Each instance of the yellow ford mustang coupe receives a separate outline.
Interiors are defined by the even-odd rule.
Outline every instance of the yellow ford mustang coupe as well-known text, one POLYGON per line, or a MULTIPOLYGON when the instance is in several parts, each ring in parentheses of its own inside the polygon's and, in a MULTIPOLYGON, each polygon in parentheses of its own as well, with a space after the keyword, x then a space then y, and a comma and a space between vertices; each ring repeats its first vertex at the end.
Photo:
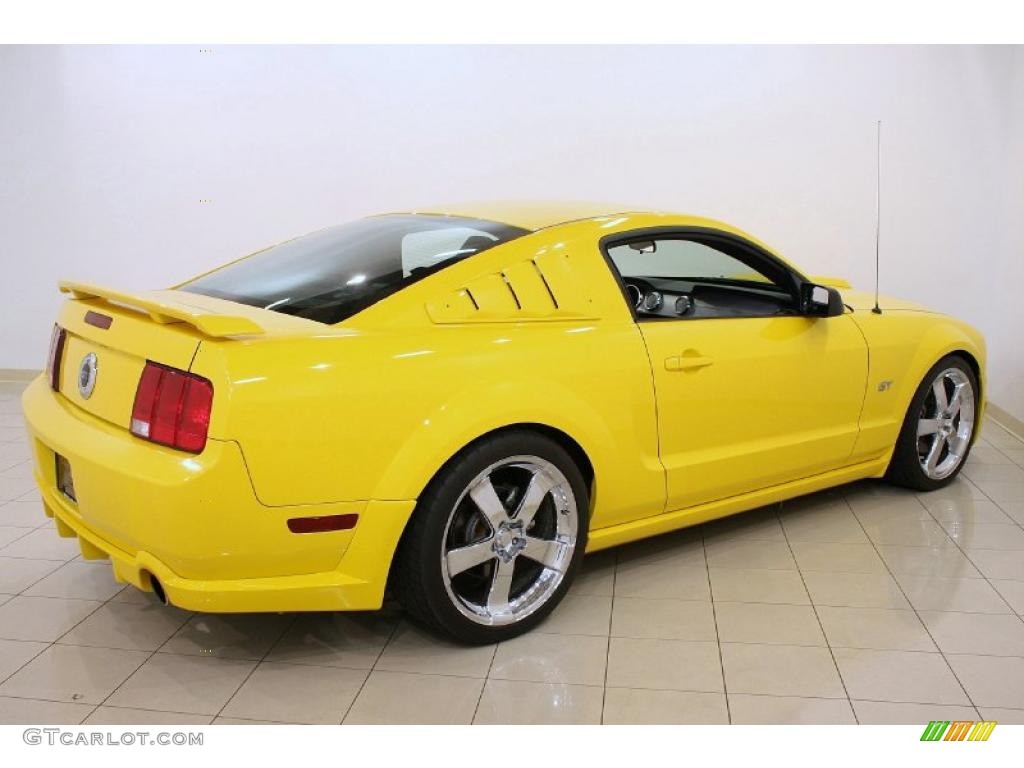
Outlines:
POLYGON ((876 313, 873 299, 836 280, 811 280, 762 243, 723 223, 689 216, 564 205, 477 205, 379 216, 319 231, 261 251, 166 291, 129 293, 68 281, 45 373, 26 390, 23 401, 43 503, 61 535, 78 537, 85 558, 110 558, 116 577, 181 608, 210 612, 378 609, 389 584, 411 616, 467 642, 493 642, 527 631, 557 607, 587 551, 598 550, 858 479, 880 476, 921 491, 941 487, 954 479, 966 459, 982 416, 985 355, 982 337, 963 322, 906 302, 883 298, 876 313))

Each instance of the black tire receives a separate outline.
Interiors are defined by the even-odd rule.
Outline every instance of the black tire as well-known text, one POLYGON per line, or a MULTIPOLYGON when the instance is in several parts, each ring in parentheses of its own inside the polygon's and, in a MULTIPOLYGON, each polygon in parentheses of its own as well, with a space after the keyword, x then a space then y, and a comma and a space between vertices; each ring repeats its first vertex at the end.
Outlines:
POLYGON ((419 499, 415 510, 397 548, 392 580, 396 595, 409 616, 429 629, 469 644, 487 644, 502 641, 526 632, 539 624, 561 601, 579 569, 586 545, 589 504, 588 489, 579 468, 567 452, 555 441, 537 432, 515 429, 480 439, 452 458, 439 472, 419 499), (503 625, 483 625, 465 615, 447 585, 453 582, 443 571, 442 558, 447 542, 449 522, 472 482, 490 467, 510 457, 537 457, 555 466, 569 483, 575 503, 576 515, 575 546, 560 581, 543 603, 519 620, 503 625))
POLYGON ((971 366, 962 355, 951 354, 938 361, 925 375, 912 400, 905 416, 897 442, 886 473, 886 479, 894 484, 920 491, 932 491, 949 485, 958 475, 967 461, 978 426, 976 409, 980 394, 977 378, 971 366), (956 368, 965 375, 973 390, 975 406, 974 420, 971 437, 961 459, 952 472, 941 479, 929 477, 922 468, 918 450, 918 422, 931 390, 932 383, 941 372, 950 368, 956 368))

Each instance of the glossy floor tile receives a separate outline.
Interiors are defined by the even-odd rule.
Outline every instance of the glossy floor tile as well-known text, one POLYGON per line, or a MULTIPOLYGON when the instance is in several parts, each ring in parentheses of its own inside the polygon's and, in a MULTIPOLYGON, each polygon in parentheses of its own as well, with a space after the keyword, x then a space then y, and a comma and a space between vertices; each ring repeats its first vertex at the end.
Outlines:
POLYGON ((148 659, 149 654, 142 652, 60 645, 52 645, 0 684, 0 695, 29 698, 34 697, 55 701, 100 704, 108 698, 110 694, 148 659))
POLYGON ((590 686, 499 680, 487 680, 473 722, 480 724, 600 724, 604 703, 604 690, 602 686, 590 686))
POLYGON ((721 650, 727 688, 730 694, 739 693, 822 698, 847 698, 830 649, 817 647, 723 643, 721 650))
POLYGON ((709 574, 714 601, 757 603, 776 603, 798 605, 809 605, 810 601, 804 579, 798 571, 709 568, 709 574))
POLYGON ((98 601, 55 598, 33 597, 19 595, 0 606, 0 638, 18 640, 55 641, 103 605, 98 601))
POLYGON ((404 625, 399 628, 377 661, 374 668, 379 670, 482 678, 486 678, 496 651, 495 645, 467 646, 448 641, 412 625, 404 625))
POLYGON ((587 557, 577 580, 558 609, 528 635, 492 646, 467 647, 441 639, 413 623, 389 600, 382 612, 243 615, 201 615, 160 605, 152 596, 115 582, 108 563, 82 561, 76 541, 59 538, 33 489, 26 444, 0 441, 0 723, 175 724, 338 723, 672 723, 923 723, 936 718, 1024 721, 1024 442, 990 423, 976 448, 963 474, 944 490, 920 494, 867 480, 587 557))
POLYGON ((850 699, 933 704, 968 704, 972 703, 949 667, 948 660, 939 653, 867 649, 835 648, 833 652, 850 699))
POLYGON ((199 714, 218 714, 250 675, 255 667, 255 662, 223 658, 157 653, 152 656, 108 697, 104 703, 133 708, 143 708, 199 714))
POLYGON ((494 655, 489 674, 489 678, 540 682, 590 685, 602 685, 604 681, 609 639, 604 637, 563 635, 540 633, 528 633, 499 645, 494 655))
POLYGON ((975 705, 979 707, 1004 707, 1024 710, 1024 658, 950 654, 948 658, 950 665, 975 705))
POLYGON ((147 600, 143 602, 123 602, 112 599, 92 613, 60 638, 60 642, 66 644, 130 650, 156 651, 182 627, 192 614, 147 600))
POLYGON ((898 578, 899 585, 913 607, 919 611, 940 611, 970 613, 1013 613, 1011 606, 1005 597, 1000 595, 993 583, 983 579, 951 579, 935 576, 926 576, 902 574, 898 578))
POLYGON ((921 725, 934 720, 944 720, 953 721, 982 719, 976 709, 969 706, 960 706, 853 700, 852 704, 858 720, 861 724, 894 725, 921 725))
POLYGON ((611 624, 611 635, 618 637, 711 641, 716 640, 714 611, 711 602, 683 600, 634 598, 619 597, 615 600, 611 624))
POLYGON ((819 618, 812 606, 780 604, 726 602, 719 602, 714 605, 719 639, 724 642, 822 646, 826 645, 819 618))
POLYGON ((729 714, 724 693, 707 693, 683 691, 608 687, 605 691, 603 721, 607 724, 723 724, 729 722, 729 714))
POLYGON ((135 724, 146 725, 202 725, 209 724, 213 718, 207 715, 202 715, 108 706, 96 707, 82 725, 131 725, 135 724))
POLYGON ((626 638, 613 637, 610 641, 608 655, 607 685, 614 687, 719 692, 724 691, 718 643, 674 640, 626 638))
POLYGON ((812 601, 817 606, 824 606, 862 608, 888 608, 897 609, 910 607, 907 595, 890 573, 807 572, 802 575, 812 601))
POLYGON ((323 668, 282 663, 266 662, 259 665, 223 708, 220 714, 231 717, 293 723, 340 724, 362 687, 368 675, 368 671, 339 668, 323 668))
POLYGON ((739 724, 855 724, 856 720, 850 702, 846 699, 809 698, 785 696, 757 695, 736 693, 729 695, 729 706, 732 722, 739 724))
POLYGON ((916 613, 911 610, 820 606, 817 611, 829 644, 832 648, 859 648, 891 650, 932 651, 937 650, 928 632, 916 613))
POLYGON ((485 681, 481 679, 454 676, 426 675, 381 671, 373 671, 369 676, 343 722, 351 724, 470 724, 478 707, 485 681))
POLYGON ((65 598, 107 601, 121 590, 122 585, 116 583, 111 577, 109 564, 83 561, 73 561, 65 564, 24 591, 25 596, 65 598))

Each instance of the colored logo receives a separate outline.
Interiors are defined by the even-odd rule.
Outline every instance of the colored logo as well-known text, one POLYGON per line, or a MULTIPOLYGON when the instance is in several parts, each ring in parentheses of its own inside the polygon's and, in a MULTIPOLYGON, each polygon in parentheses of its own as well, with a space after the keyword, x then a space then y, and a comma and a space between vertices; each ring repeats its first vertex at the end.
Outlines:
POLYGON ((926 728, 920 739, 922 741, 987 741, 997 723, 993 721, 931 721, 926 728))

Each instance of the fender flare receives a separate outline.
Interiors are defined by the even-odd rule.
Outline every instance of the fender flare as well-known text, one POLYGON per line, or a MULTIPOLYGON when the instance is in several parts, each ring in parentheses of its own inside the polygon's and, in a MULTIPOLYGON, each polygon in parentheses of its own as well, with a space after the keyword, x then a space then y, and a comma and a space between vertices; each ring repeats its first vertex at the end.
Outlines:
MULTIPOLYGON (((896 387, 896 403, 892 415, 892 430, 889 452, 893 450, 901 428, 914 396, 928 371, 940 360, 951 354, 960 354, 966 356, 976 375, 980 390, 976 399, 976 424, 980 425, 984 414, 985 392, 985 343, 979 333, 960 321, 940 315, 938 321, 928 325, 917 340, 911 358, 904 368, 904 372, 896 387)), ((975 442, 981 431, 977 427, 974 434, 975 442)))
POLYGON ((520 425, 536 425, 564 433, 581 448, 597 477, 615 452, 609 449, 615 442, 603 419, 593 407, 566 387, 547 381, 527 381, 515 380, 493 387, 465 389, 434 409, 415 432, 400 445, 375 488, 374 499, 416 499, 446 463, 468 445, 491 432, 520 425))

